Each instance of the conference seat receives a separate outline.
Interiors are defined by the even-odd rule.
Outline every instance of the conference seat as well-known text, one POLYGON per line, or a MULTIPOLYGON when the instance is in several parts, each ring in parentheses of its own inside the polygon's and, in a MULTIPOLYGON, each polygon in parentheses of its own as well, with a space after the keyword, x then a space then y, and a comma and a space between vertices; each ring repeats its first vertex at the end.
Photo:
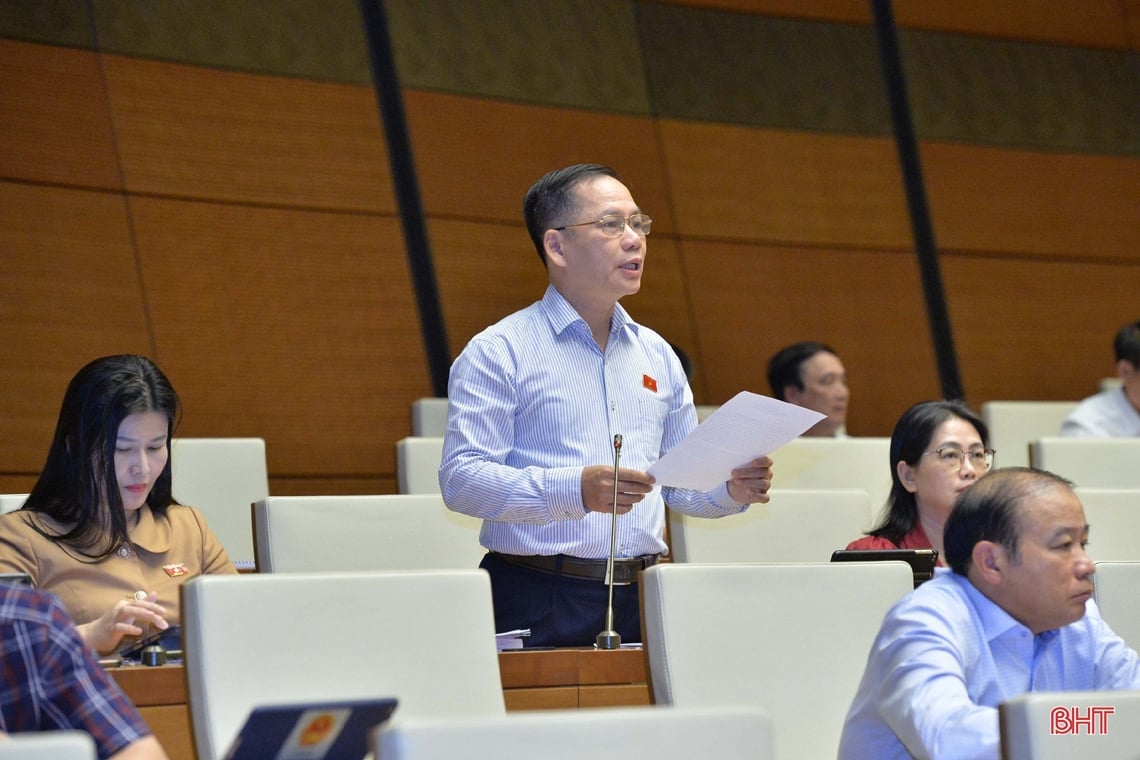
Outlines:
POLYGON ((0 514, 17 510, 21 508, 26 499, 29 494, 0 494, 0 514))
POLYGON ((438 760, 445 757, 472 760, 629 760, 644 758, 655 760, 691 760, 702 756, 722 760, 771 760, 771 728, 767 713, 756 708, 736 707, 698 708, 633 707, 598 710, 553 710, 511 714, 503 717, 475 719, 411 719, 384 725, 375 732, 376 760, 438 760))
POLYGON ((773 487, 784 489, 853 489, 866 491, 870 497, 872 508, 876 513, 884 507, 891 486, 890 439, 883 437, 822 438, 801 437, 789 442, 769 455, 773 460, 773 487))
POLYGON ((981 416, 989 431, 989 444, 996 452, 995 465, 999 467, 1028 466, 1030 462, 1029 448, 1031 443, 1043 437, 1059 435, 1063 421, 1079 404, 1075 401, 1032 401, 1002 400, 982 403, 981 416))
POLYGON ((438 473, 442 458, 444 437, 410 436, 399 440, 396 445, 397 475, 398 489, 401 494, 439 494, 440 490, 438 473))
POLYGON ((221 760, 252 708, 261 705, 395 696, 400 702, 393 719, 462 717, 491 718, 506 714, 496 651, 489 576, 480 569, 454 571, 295 574, 283 573, 195 577, 182 586, 183 641, 190 714, 198 760, 221 760))
POLYGON ((1110 628, 1128 643, 1134 649, 1140 652, 1140 607, 1137 603, 1137 591, 1140 587, 1140 561, 1130 562, 1095 561, 1096 572, 1094 578, 1094 597, 1103 618, 1110 628))
POLYGON ((1089 554, 1097 561, 1140 561, 1140 489, 1103 489, 1077 487, 1075 491, 1083 506, 1087 522, 1090 526, 1089 554))
POLYGON ((843 721, 859 684, 873 640, 889 607, 913 589, 913 573, 907 563, 891 561, 859 563, 773 564, 662 564, 644 570, 640 583, 644 642, 655 703, 685 708, 747 706, 765 708, 772 720, 775 757, 781 760, 836 757, 843 721))
POLYGON ((420 437, 424 436, 441 437, 445 435, 447 426, 448 402, 447 397, 424 397, 412 402, 412 435, 420 437))
POLYGON ((1136 760, 1140 755, 1140 691, 1090 691, 1028 692, 999 705, 1002 760, 1071 760, 1075 758, 1094 758, 1098 760, 1136 760))
POLYGON ((803 562, 827 561, 832 551, 844 548, 870 528, 874 510, 866 491, 846 489, 796 489, 774 488, 769 492, 770 500, 767 504, 753 503, 745 513, 714 519, 692 517, 669 509, 668 518, 673 560, 677 562, 706 563, 803 562))
POLYGON ((250 509, 252 503, 269 495, 265 441, 260 438, 174 438, 171 445, 172 479, 173 496, 178 502, 198 508, 236 566, 240 568, 252 568, 254 564, 253 534, 250 509))
POLYGON ((439 494, 389 495, 356 496, 280 496, 259 500, 253 504, 253 520, 258 570, 262 572, 297 572, 462 569, 477 568, 486 551, 479 543, 480 519, 447 510, 439 494))
POLYGON ((1083 488, 1134 489, 1140 488, 1140 438, 1090 438, 1044 437, 1031 443, 1030 460, 1033 467, 1049 471, 1073 481, 1076 486, 1083 488))
POLYGON ((10 734, 0 741, 0 760, 96 760, 97 752, 93 739, 87 732, 75 730, 47 731, 36 733, 20 733, 10 734))

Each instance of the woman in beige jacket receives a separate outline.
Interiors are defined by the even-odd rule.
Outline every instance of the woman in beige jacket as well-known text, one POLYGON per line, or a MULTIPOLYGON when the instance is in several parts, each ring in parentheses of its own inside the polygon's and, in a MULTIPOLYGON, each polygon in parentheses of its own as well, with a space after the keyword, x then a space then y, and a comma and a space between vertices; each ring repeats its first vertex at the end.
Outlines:
POLYGON ((67 388, 45 467, 22 508, 0 517, 0 572, 28 573, 36 587, 58 595, 88 646, 101 654, 117 649, 123 641, 179 623, 179 587, 186 579, 203 574, 237 572, 199 511, 173 501, 169 445, 180 411, 178 397, 164 373, 147 358, 131 354, 99 358, 80 369, 67 388))

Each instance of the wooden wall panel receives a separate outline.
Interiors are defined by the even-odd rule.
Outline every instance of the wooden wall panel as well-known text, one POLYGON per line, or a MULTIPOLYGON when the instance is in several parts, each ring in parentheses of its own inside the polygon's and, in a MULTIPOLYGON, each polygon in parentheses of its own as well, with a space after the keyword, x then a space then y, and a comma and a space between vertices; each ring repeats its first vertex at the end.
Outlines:
POLYGON ((1140 262, 1128 265, 1099 264, 1086 261, 1053 261, 944 256, 942 267, 963 381, 972 403, 979 407, 985 400, 1020 398, 1045 400, 1078 399, 1094 394, 1100 378, 1115 375, 1111 340, 1120 326, 1140 318, 1136 295, 1140 277, 1140 262))
POLYGON ((996 251, 1140 261, 1140 225, 1136 224, 1140 200, 1140 159, 1134 158, 1011 150, 944 143, 928 143, 921 145, 921 157, 938 245, 945 250, 996 251))
POLYGON ((108 85, 126 184, 131 192, 214 200, 393 213, 395 208, 385 145, 373 89, 364 87, 243 73, 106 55, 108 85))
POLYGON ((655 230, 669 231, 671 225, 665 176, 653 122, 648 119, 587 111, 534 106, 410 90, 404 90, 408 120, 426 213, 431 216, 495 220, 514 223, 522 221, 522 200, 530 185, 546 172, 572 163, 597 162, 611 165, 624 177, 638 203, 655 218, 655 230))
POLYGON ((682 244, 702 353, 710 377, 710 403, 722 403, 743 389, 770 395, 766 377, 767 359, 785 344, 813 338, 832 345, 841 356, 849 374, 852 398, 847 428, 852 435, 889 435, 899 414, 912 403, 941 395, 914 258, 904 253, 742 245, 689 241, 682 244))
MULTIPOLYGON (((950 32, 1094 47, 1136 49, 1136 37, 1127 35, 1127 22, 1136 18, 1127 6, 1136 4, 1136 0, 958 0, 954 2, 894 2, 893 11, 898 26, 950 32)), ((870 23, 872 18, 869 0, 655 0, 689 7, 826 21, 870 23)))
POLYGON ((416 398, 430 394, 416 309, 398 224, 393 218, 136 198, 132 202, 143 274, 152 297, 151 312, 160 360, 184 399, 183 436, 263 436, 272 476, 375 477, 394 474, 394 442, 410 432, 410 404, 416 398))
POLYGON ((0 178, 75 186, 115 189, 121 185, 114 152, 110 117, 98 59, 94 53, 66 48, 0 39, 0 178))
POLYGON ((112 353, 150 353, 152 347, 143 302, 143 296, 130 240, 126 212, 121 195, 0 182, 0 321, 0 471, 7 473, 37 473, 44 463, 66 385, 81 366, 92 359, 112 353))
POLYGON ((888 248, 910 246, 910 234, 894 145, 889 139, 864 138, 662 120, 660 128, 677 220, 677 230, 680 235, 765 242, 888 248))

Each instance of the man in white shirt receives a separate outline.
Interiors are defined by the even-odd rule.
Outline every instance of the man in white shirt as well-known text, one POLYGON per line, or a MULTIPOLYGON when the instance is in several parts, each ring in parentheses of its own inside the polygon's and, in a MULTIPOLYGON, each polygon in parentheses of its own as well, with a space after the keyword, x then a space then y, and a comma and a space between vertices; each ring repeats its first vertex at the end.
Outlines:
POLYGON ((771 460, 763 456, 733 471, 730 479, 708 493, 657 487, 646 471, 698 424, 690 389, 677 354, 663 337, 632 320, 618 300, 639 291, 652 221, 639 207, 612 168, 583 163, 548 173, 532 186, 523 202, 526 225, 551 282, 541 300, 475 335, 453 364, 449 379, 449 420, 439 475, 442 494, 449 509, 484 519, 480 540, 489 551, 480 566, 490 572, 497 630, 532 629, 527 646, 580 646, 594 644, 606 621, 608 586, 604 581, 613 523, 615 435, 622 436, 617 487, 613 629, 625 643, 640 641, 636 574, 664 553, 665 505, 691 515, 718 517, 743 511, 750 502, 767 502, 771 460))
POLYGON ((1063 422, 1060 435, 1068 437, 1140 437, 1140 321, 1123 326, 1114 338, 1114 348, 1116 359, 1116 371, 1122 382, 1121 387, 1109 389, 1083 400, 1063 422))

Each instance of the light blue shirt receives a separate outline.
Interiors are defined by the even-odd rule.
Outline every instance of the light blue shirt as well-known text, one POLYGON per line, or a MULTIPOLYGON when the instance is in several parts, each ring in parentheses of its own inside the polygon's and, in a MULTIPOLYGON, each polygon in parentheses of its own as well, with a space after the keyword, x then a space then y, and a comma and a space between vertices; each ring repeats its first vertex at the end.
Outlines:
POLYGON ((1140 689, 1140 657, 1106 626, 1093 600, 1088 601, 1083 619, 1056 630, 1035 635, 980 592, 965 577, 939 567, 935 577, 898 602, 887 615, 870 652, 867 668, 844 725, 838 757, 842 760, 887 760, 915 758, 998 760, 1000 756, 998 704, 1015 696, 1032 691, 1140 689))
POLYGON ((1060 435, 1067 437, 1140 437, 1140 412, 1131 403, 1122 388, 1113 388, 1085 399, 1063 421, 1060 435))
MULTIPOLYGON (((612 514, 586 511, 582 500, 581 476, 584 466, 614 464, 614 434, 622 434, 621 467, 645 471, 695 427, 698 421, 687 380, 672 347, 659 334, 634 322, 620 305, 616 306, 604 355, 593 338, 588 325, 552 285, 539 302, 511 315, 472 338, 450 370, 448 423, 439 477, 444 500, 450 509, 484 519, 480 541, 487 549, 510 554, 569 555, 586 558, 605 558, 609 553, 612 514)), ((744 511, 722 484, 709 493, 657 487, 628 513, 618 517, 616 555, 625 557, 664 553, 664 503, 687 514, 715 517, 744 511)))

